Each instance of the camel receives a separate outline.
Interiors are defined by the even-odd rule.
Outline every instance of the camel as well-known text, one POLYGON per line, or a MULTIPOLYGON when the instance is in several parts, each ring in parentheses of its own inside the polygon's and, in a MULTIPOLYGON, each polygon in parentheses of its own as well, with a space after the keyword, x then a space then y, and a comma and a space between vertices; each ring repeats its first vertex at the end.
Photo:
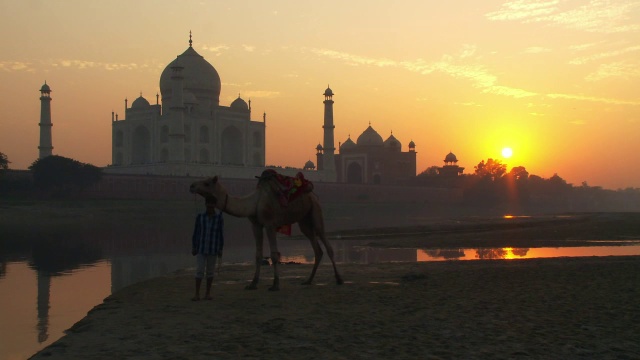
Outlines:
POLYGON ((230 196, 219 180, 217 176, 194 182, 190 187, 190 192, 208 198, 214 198, 217 208, 223 212, 236 217, 245 217, 250 220, 255 240, 255 273, 251 282, 245 289, 257 289, 263 257, 263 237, 265 232, 269 242, 274 278, 270 291, 279 291, 279 282, 278 265, 280 258, 280 254, 278 250, 276 234, 278 228, 282 226, 297 223, 302 233, 310 240, 314 253, 314 263, 310 276, 303 284, 311 284, 323 255, 318 239, 322 242, 332 263, 337 285, 344 283, 337 269, 332 248, 325 236, 323 215, 317 195, 310 191, 303 193, 285 204, 282 203, 282 194, 275 191, 274 179, 269 180, 263 177, 269 172, 275 174, 274 170, 266 170, 260 178, 256 190, 245 196, 240 197, 230 196))

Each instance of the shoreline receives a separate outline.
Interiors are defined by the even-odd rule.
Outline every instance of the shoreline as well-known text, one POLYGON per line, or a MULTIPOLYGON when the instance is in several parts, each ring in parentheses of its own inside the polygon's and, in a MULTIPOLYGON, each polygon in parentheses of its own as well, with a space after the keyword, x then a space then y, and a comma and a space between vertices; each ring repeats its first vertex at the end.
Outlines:
POLYGON ((273 274, 268 266, 262 268, 258 291, 243 290, 253 273, 253 265, 228 265, 214 280, 213 301, 192 302, 193 274, 191 269, 132 285, 109 296, 66 332, 65 336, 34 355, 30 359, 92 358, 101 359, 142 357, 156 359, 196 358, 245 359, 308 358, 354 359, 375 357, 388 358, 512 358, 523 357, 546 358, 632 358, 640 356, 640 345, 636 338, 640 331, 640 256, 458 261, 411 263, 345 264, 338 266, 346 284, 335 285, 329 260, 325 256, 312 286, 299 285, 309 274, 312 265, 284 265, 280 266, 281 288, 280 292, 267 292, 273 274))
MULTIPOLYGON (((392 262, 338 265, 346 284, 335 286, 329 259, 325 255, 312 286, 300 285, 310 272, 312 264, 283 264, 280 269, 281 287, 280 292, 267 292, 273 274, 268 266, 263 266, 258 290, 248 291, 243 288, 253 276, 253 265, 226 265, 214 280, 213 301, 190 302, 193 291, 193 270, 189 269, 126 287, 109 296, 67 331, 65 336, 33 355, 31 359, 112 358, 191 359, 205 358, 236 359, 325 358, 336 359, 401 358, 447 359, 451 358, 494 359, 527 357, 551 359, 640 357, 640 345, 636 338, 640 331, 640 256, 625 256, 422 262, 392 262)), ((366 228, 328 233, 330 239, 339 234, 356 237, 384 233, 384 237, 372 237, 367 245, 380 248, 409 248, 556 247, 579 246, 579 240, 601 239, 611 240, 640 239, 640 213, 587 213, 583 214, 514 219, 478 217, 435 218, 421 226, 402 225, 375 229, 366 228)))

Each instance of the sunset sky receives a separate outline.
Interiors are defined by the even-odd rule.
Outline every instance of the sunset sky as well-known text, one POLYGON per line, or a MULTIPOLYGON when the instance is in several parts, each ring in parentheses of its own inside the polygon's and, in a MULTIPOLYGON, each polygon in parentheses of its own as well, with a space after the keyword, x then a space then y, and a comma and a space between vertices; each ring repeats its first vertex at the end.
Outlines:
POLYGON ((252 101, 252 119, 261 120, 263 111, 267 113, 267 164, 300 167, 309 159, 315 162, 315 146, 322 141, 323 93, 328 84, 333 91, 336 146, 350 135, 353 141, 370 125, 385 139, 392 133, 402 144, 404 152, 412 139, 416 144, 418 173, 433 165, 441 166, 448 151, 454 152, 467 174, 482 160, 495 157, 510 166, 524 166, 531 173, 547 178, 556 173, 570 183, 611 188, 640 187, 640 1, 555 0, 363 1, 330 2, 285 0, 277 1, 47 1, 1 0, 0 5, 0 151, 8 156, 11 168, 25 169, 38 157, 40 103, 39 90, 45 80, 52 87, 53 153, 103 167, 111 162, 111 111, 124 117, 124 98, 131 102, 141 94, 153 104, 163 68, 188 47, 189 31, 193 32, 193 48, 216 68, 222 80, 221 105, 228 105, 239 95, 252 101), (513 157, 502 159, 502 148, 512 148, 513 157))

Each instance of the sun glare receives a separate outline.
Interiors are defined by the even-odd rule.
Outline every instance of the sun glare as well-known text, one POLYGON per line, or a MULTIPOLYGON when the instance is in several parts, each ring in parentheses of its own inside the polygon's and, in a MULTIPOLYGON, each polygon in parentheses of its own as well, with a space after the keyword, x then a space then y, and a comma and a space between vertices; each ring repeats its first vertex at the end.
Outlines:
POLYGON ((505 158, 510 158, 513 154, 512 148, 506 147, 502 149, 502 156, 505 158))

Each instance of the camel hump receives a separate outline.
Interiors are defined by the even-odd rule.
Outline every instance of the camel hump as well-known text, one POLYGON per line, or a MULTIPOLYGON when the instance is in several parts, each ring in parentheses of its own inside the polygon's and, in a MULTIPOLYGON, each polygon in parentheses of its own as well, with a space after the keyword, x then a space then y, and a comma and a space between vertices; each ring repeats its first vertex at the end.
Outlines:
POLYGON ((266 185, 268 189, 271 189, 281 200, 281 205, 285 206, 291 201, 303 194, 312 192, 314 187, 312 182, 306 179, 302 173, 298 172, 295 177, 288 176, 277 173, 274 169, 266 169, 258 178, 258 187, 266 185))

